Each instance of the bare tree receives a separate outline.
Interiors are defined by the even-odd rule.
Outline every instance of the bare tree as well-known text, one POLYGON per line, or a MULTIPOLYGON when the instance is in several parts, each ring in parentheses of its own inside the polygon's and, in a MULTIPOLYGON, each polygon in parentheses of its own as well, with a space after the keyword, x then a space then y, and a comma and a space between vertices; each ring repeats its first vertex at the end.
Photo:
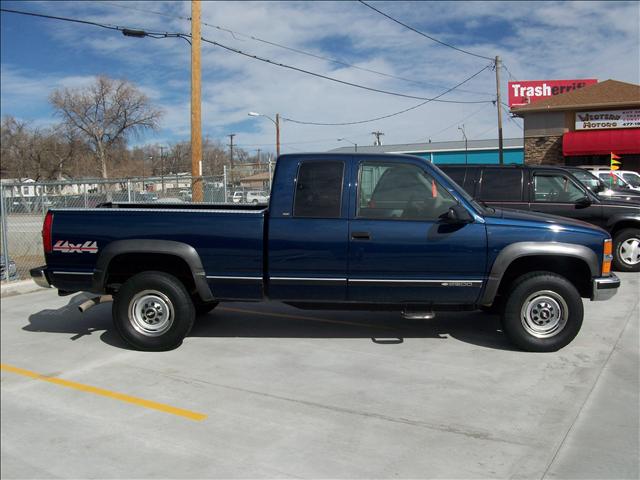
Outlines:
POLYGON ((123 144, 129 136, 137 135, 147 129, 157 129, 163 112, 152 106, 146 95, 126 80, 118 80, 103 76, 98 76, 94 84, 87 87, 71 89, 67 88, 55 90, 50 97, 50 102, 66 124, 86 139, 92 150, 99 165, 102 178, 108 178, 108 165, 109 153, 113 148, 123 144))

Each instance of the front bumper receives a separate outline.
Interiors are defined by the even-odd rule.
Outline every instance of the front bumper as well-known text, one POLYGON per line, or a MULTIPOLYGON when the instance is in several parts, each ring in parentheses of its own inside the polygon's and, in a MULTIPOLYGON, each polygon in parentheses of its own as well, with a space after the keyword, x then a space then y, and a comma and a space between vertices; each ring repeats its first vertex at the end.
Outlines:
POLYGON ((45 288, 50 288, 51 286, 47 277, 46 272, 46 266, 38 267, 30 270, 30 276, 38 286, 45 288))
POLYGON ((607 300, 614 296, 621 284, 620 280, 613 272, 610 276, 604 277, 599 277, 592 280, 592 288, 591 301, 600 301, 607 300))

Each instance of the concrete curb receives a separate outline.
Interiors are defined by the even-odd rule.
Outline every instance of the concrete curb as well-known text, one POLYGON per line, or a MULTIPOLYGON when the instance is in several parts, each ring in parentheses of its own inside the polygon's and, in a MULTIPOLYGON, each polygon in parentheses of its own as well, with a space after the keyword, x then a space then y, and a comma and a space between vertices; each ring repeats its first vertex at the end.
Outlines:
POLYGON ((13 282, 7 283, 0 286, 0 297, 7 297, 40 291, 47 290, 42 287, 38 286, 33 280, 22 280, 24 281, 13 282))

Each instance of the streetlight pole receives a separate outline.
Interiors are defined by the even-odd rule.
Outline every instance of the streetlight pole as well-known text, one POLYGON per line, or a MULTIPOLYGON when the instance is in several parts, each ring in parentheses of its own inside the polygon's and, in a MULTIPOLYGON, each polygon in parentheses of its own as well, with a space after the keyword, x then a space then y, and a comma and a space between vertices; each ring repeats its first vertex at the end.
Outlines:
POLYGON ((280 117, 279 113, 276 113, 275 120, 268 116, 260 113, 254 112, 249 112, 248 115, 254 117, 264 117, 270 120, 275 125, 276 131, 276 155, 279 156, 280 154, 280 117))
POLYGON ((345 141, 353 145, 354 145, 354 152, 358 152, 357 151, 358 146, 357 143, 353 142, 350 140, 346 138, 338 138, 337 141, 345 141))
POLYGON ((468 150, 467 145, 468 147, 468 141, 465 130, 464 125, 463 123, 461 127, 459 125, 458 129, 462 132, 465 143, 465 165, 469 164, 468 163, 468 161, 467 154, 468 150))

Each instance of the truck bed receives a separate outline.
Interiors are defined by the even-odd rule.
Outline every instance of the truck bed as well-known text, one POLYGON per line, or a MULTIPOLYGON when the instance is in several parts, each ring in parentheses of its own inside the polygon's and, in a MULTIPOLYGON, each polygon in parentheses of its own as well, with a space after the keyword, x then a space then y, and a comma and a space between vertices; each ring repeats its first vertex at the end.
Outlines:
POLYGON ((72 291, 89 290, 97 258, 102 251, 114 242, 124 240, 140 241, 142 255, 144 251, 143 244, 145 240, 165 240, 187 244, 196 250, 201 260, 211 288, 219 298, 237 298, 241 299, 260 298, 262 294, 264 226, 267 207, 261 206, 198 204, 118 203, 108 203, 94 209, 53 209, 53 252, 46 255, 46 261, 59 289, 72 291), (255 281, 237 285, 235 278, 255 278, 255 281), (81 255, 73 247, 86 246, 81 255))

